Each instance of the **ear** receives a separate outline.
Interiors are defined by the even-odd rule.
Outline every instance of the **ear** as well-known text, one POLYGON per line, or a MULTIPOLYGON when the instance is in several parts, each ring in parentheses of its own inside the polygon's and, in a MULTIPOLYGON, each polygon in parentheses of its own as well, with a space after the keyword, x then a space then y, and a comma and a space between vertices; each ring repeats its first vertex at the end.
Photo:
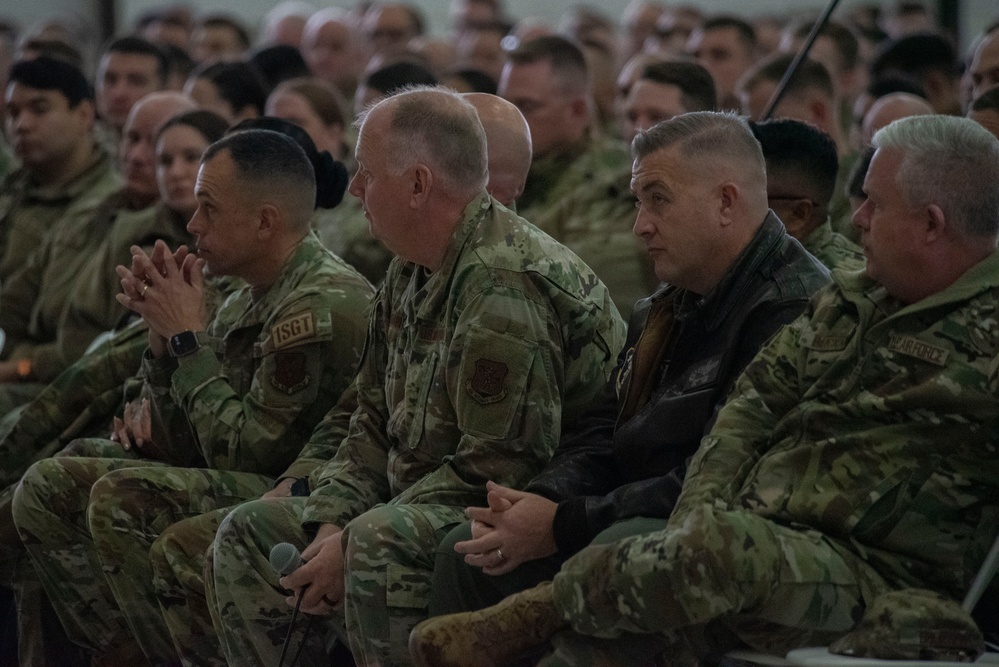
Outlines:
POLYGON ((817 127, 824 132, 830 127, 831 112, 830 107, 824 99, 815 96, 810 101, 808 105, 809 111, 812 116, 817 127))
POLYGON ((928 244, 936 242, 944 238, 948 225, 942 210, 937 204, 931 204, 926 207, 924 220, 925 242, 928 244))
POLYGON ((719 212, 722 226, 728 226, 736 216, 736 208, 740 202, 741 198, 741 191, 739 186, 733 182, 724 182, 719 189, 719 196, 718 200, 719 212))
POLYGON ((429 199, 433 183, 433 174, 429 168, 423 164, 418 164, 413 168, 412 187, 410 202, 410 206, 415 209, 421 208, 429 199))
POLYGON ((589 119, 589 105, 585 96, 579 96, 570 101, 570 110, 574 118, 589 119))
POLYGON ((87 128, 92 128, 96 121, 96 112, 94 103, 88 100, 81 100, 78 105, 76 111, 87 128))
POLYGON ((801 199, 796 201, 790 209, 790 219, 782 219, 789 234, 798 238, 798 235, 803 232, 811 219, 814 209, 812 202, 806 199, 801 199))
POLYGON ((270 203, 264 203, 258 212, 257 227, 256 233, 259 240, 268 240, 274 237, 280 226, 282 214, 278 207, 270 203))

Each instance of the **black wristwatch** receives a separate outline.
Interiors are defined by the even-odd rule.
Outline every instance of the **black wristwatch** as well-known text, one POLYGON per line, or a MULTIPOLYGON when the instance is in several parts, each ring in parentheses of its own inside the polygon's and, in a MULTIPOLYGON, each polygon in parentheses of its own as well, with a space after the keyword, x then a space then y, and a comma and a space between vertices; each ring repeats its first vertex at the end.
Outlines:
POLYGON ((171 337, 168 342, 168 346, 171 356, 176 357, 181 357, 189 355, 193 353, 199 349, 200 343, 195 332, 189 331, 183 331, 171 337))

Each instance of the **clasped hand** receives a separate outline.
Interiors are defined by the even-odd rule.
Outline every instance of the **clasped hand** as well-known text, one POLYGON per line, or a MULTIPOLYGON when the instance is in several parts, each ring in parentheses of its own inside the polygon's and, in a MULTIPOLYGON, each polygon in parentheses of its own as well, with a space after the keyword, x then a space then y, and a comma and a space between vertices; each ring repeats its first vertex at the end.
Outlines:
POLYGON ((525 562, 553 555, 557 550, 552 529, 557 504, 539 495, 514 490, 492 482, 487 482, 487 507, 470 507, 465 510, 466 516, 472 520, 472 539, 456 543, 455 552, 465 555, 464 562, 469 565, 482 568, 484 573, 492 575, 505 574, 525 562))

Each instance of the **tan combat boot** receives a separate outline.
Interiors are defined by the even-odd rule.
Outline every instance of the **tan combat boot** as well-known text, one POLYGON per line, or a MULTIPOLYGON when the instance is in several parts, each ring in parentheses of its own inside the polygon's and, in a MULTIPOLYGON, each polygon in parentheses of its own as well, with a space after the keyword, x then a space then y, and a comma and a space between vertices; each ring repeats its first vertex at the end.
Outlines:
POLYGON ((495 605, 479 611, 446 615, 424 621, 415 627, 410 637, 409 646, 411 656, 418 667, 500 667, 527 651, 546 643, 554 634, 569 626, 560 616, 554 604, 551 582, 546 582, 526 591, 508 597, 495 605))

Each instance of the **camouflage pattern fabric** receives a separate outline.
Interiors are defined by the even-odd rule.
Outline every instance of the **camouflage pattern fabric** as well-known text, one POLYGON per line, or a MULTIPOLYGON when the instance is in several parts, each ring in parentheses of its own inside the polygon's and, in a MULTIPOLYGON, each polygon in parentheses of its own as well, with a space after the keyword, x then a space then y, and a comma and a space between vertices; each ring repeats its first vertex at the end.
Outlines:
MULTIPOLYGON (((304 524, 329 523, 345 527, 347 595, 344 614, 351 649, 360 664, 399 665, 409 628, 425 615, 434 549, 448 527, 460 520, 463 506, 484 502, 484 483, 490 479, 514 486, 524 484, 547 460, 556 446, 563 421, 573 419, 605 384, 623 340, 624 327, 603 284, 576 257, 483 193, 469 204, 439 270, 433 273, 395 259, 373 307, 365 355, 357 379, 358 407, 350 419, 347 436, 330 462, 312 476, 315 488, 301 511, 299 499, 291 499, 304 524), (388 547, 391 541, 409 545, 404 559, 388 547)), ((213 571, 217 621, 230 664, 272 664, 292 614, 280 594, 268 597, 274 586, 269 570, 246 565, 265 559, 273 543, 260 543, 235 520, 242 508, 223 523, 215 542, 213 571)), ((303 531, 280 536, 302 548, 308 543, 303 531)), ((262 501, 249 507, 259 514, 262 501)))
POLYGON ((384 279, 393 256, 381 243, 370 234, 368 221, 358 198, 349 195, 337 208, 316 215, 313 220, 318 237, 326 247, 353 267, 374 285, 380 285, 384 279))
POLYGON ((801 632, 847 630, 859 621, 862 608, 886 591, 918 586, 959 600, 995 537, 999 467, 996 451, 999 406, 995 360, 999 347, 999 253, 994 253, 941 292, 908 306, 898 303, 863 273, 833 272, 837 285, 820 293, 803 316, 782 331, 749 366, 692 461, 678 505, 667 530, 579 553, 554 579, 555 600, 561 614, 576 630, 605 637, 624 632, 662 632, 736 613, 738 635, 753 646, 775 642, 774 633, 753 632, 752 623, 768 622, 789 629, 782 649, 801 645, 801 632), (807 575, 806 586, 793 586, 807 575))
MULTIPOLYGON (((21 269, 4 281, 0 294, 0 325, 8 336, 2 354, 2 359, 28 359, 31 363, 31 381, 49 383, 75 359, 63 359, 58 342, 62 315, 73 291, 79 283, 81 273, 118 218, 128 220, 128 224, 142 224, 156 214, 153 206, 138 210, 129 210, 125 191, 120 191, 105 199, 93 216, 86 218, 64 218, 55 225, 21 269)), ((82 351, 92 340, 82 342, 82 351)))
POLYGON ((828 208, 832 230, 854 243, 860 243, 860 230, 852 225, 852 213, 849 198, 847 194, 847 187, 854 168, 862 156, 862 152, 852 152, 844 156, 840 156, 835 186, 828 208))
MULTIPOLYGON (((291 462, 314 427, 353 377, 362 342, 365 314, 371 287, 362 277, 328 252, 311 233, 301 242, 276 283, 256 298, 245 285, 224 302, 209 326, 204 346, 186 358, 143 359, 144 393, 153 403, 153 443, 146 443, 141 451, 178 464, 207 461, 209 469, 191 491, 192 497, 185 506, 178 484, 173 497, 159 498, 165 508, 147 499, 118 506, 115 498, 99 498, 113 519, 87 527, 84 513, 58 510, 75 502, 58 495, 72 496, 80 507, 86 507, 94 483, 117 465, 117 460, 94 462, 90 468, 71 458, 49 459, 29 470, 32 492, 15 495, 13 512, 17 526, 49 596, 74 641, 110 656, 129 634, 112 613, 119 605, 95 566, 85 572, 74 568, 84 561, 93 566, 100 558, 94 546, 126 538, 150 541, 152 533, 167 526, 169 516, 186 517, 177 507, 213 510, 256 496, 271 487, 272 477, 291 462), (66 482, 48 484, 47 476, 65 480, 64 467, 94 471, 74 474, 75 488, 66 482)), ((121 604, 146 603, 151 610, 136 613, 136 618, 150 618, 158 612, 146 557, 148 550, 118 552, 115 547, 106 552, 123 561, 109 562, 108 569, 126 579, 131 598, 121 604)), ((167 635, 160 625, 159 632, 138 633, 141 638, 167 635)), ((149 483, 167 486, 161 476, 149 483)), ((128 466, 153 463, 146 459, 128 466)))
POLYGON ((121 291, 120 281, 115 271, 118 265, 130 266, 131 260, 131 246, 138 246, 150 254, 156 240, 162 240, 172 249, 192 243, 193 237, 186 229, 188 217, 171 210, 161 201, 145 215, 119 215, 79 274, 60 318, 57 341, 59 353, 64 363, 71 363, 80 357, 96 337, 121 325, 129 313, 114 297, 121 291))
POLYGON ((95 145, 92 161, 78 176, 57 187, 45 187, 34 184, 30 172, 23 167, 8 174, 0 186, 0 283, 5 283, 26 261, 41 244, 47 233, 60 221, 73 220, 89 220, 103 200, 123 184, 116 170, 113 158, 114 151, 109 153, 95 145))
POLYGON ((830 270, 839 268, 850 271, 861 270, 866 266, 866 259, 861 248, 843 235, 833 231, 829 222, 827 221, 814 230, 805 240, 802 245, 830 270))

